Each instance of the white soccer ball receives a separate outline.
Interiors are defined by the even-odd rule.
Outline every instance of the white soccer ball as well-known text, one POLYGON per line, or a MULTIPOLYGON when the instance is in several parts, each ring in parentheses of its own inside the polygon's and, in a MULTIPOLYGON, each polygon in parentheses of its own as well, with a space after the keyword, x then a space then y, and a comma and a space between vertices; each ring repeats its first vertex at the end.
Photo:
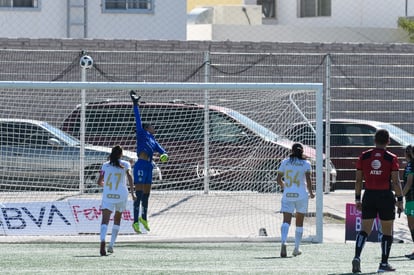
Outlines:
POLYGON ((89 69, 92 68, 94 60, 93 62, 93 60, 90 56, 86 55, 83 55, 80 59, 80 64, 81 68, 85 69, 89 69))

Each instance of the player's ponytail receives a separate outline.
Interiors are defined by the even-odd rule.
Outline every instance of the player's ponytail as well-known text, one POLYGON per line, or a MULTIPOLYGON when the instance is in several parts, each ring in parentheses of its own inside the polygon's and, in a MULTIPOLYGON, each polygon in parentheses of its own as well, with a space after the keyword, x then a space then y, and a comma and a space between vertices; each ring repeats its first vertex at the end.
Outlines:
POLYGON ((290 158, 293 162, 294 158, 301 159, 306 159, 303 156, 303 148, 302 144, 298 143, 294 143, 292 146, 292 148, 290 158))
POLYGON ((115 145, 117 146, 113 147, 111 153, 109 157, 109 161, 111 165, 121 168, 125 168, 124 167, 119 161, 123 154, 123 150, 121 146, 119 145, 115 145))

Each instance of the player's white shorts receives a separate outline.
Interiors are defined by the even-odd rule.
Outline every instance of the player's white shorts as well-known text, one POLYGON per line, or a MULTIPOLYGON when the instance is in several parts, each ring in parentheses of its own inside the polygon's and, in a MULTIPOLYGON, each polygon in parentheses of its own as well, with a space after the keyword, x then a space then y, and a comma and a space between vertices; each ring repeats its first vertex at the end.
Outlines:
POLYGON ((126 208, 127 201, 122 201, 117 203, 113 203, 108 201, 102 201, 101 205, 101 209, 107 209, 113 212, 115 211, 119 212, 123 212, 126 208))
POLYGON ((296 208, 296 212, 301 213, 307 213, 308 209, 308 203, 309 199, 307 196, 306 198, 299 200, 289 200, 285 198, 282 198, 281 204, 281 208, 280 212, 284 212, 293 214, 296 208))

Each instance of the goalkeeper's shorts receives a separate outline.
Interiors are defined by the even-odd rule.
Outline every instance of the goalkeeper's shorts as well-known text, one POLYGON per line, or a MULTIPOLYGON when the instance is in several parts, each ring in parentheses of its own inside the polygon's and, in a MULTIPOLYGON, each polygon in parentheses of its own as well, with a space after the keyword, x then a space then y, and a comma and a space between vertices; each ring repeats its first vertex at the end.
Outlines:
POLYGON ((152 174, 153 166, 152 162, 141 159, 138 159, 134 166, 133 171, 134 180, 134 184, 152 184, 152 174))

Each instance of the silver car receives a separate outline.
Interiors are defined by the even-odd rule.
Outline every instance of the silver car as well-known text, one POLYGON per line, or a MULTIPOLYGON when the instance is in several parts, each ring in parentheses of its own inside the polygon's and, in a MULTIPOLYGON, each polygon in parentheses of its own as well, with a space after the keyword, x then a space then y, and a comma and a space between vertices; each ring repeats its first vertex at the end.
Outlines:
MULTIPOLYGON (((80 185, 80 141, 57 128, 43 121, 20 119, 0 119, 0 151, 1 155, 0 176, 0 190, 6 191, 21 190, 63 191, 68 190, 81 190, 80 185)), ((96 181, 102 163, 106 161, 112 149, 107 147, 86 145, 84 157, 84 191, 89 192, 97 190, 96 181)), ((128 160, 133 164, 136 160, 136 156, 135 152, 124 150, 124 159, 128 160)))

